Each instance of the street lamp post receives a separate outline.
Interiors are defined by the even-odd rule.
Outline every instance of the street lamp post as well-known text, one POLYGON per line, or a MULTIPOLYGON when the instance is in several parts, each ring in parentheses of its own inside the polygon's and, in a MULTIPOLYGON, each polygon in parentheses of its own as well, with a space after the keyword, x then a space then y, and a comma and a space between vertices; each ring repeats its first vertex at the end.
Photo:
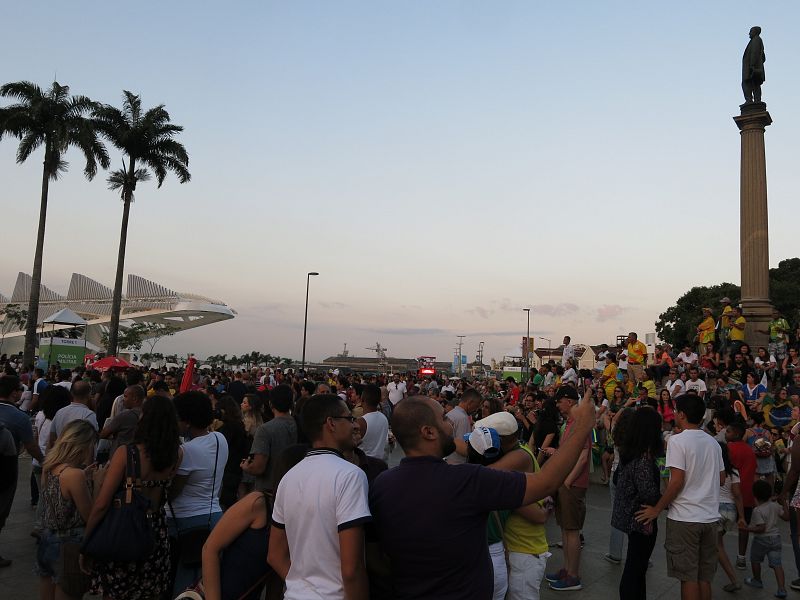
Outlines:
POLYGON ((303 334, 303 343, 302 354, 301 369, 305 372, 306 339, 307 333, 307 325, 308 309, 309 297, 310 277, 319 275, 319 272, 307 272, 307 285, 305 307, 304 327, 303 334))
POLYGON ((530 308, 525 308, 523 309, 527 314, 527 327, 526 346, 524 350, 525 354, 526 376, 526 382, 530 381, 530 346, 531 348, 530 339, 530 308))
POLYGON ((551 353, 552 339, 540 336, 539 335, 539 339, 543 340, 548 342, 548 362, 551 358, 551 353))

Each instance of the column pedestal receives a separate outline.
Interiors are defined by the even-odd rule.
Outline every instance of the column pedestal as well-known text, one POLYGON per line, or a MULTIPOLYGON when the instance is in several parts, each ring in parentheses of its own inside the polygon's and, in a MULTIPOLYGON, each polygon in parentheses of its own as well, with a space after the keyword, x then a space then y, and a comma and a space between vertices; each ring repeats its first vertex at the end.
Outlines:
POLYGON ((743 313, 747 321, 746 340, 753 349, 768 342, 768 335, 757 330, 765 330, 771 318, 773 308, 769 298, 769 266, 768 221, 766 166, 764 136, 765 128, 773 122, 764 102, 741 104, 741 114, 733 118, 741 133, 740 218, 741 297, 743 313))

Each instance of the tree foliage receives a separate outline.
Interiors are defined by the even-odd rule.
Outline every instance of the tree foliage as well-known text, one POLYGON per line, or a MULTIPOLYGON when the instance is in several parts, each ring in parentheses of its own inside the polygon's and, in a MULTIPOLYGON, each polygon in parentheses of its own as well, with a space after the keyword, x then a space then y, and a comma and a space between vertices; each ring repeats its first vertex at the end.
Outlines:
POLYGON ((83 153, 85 160, 84 174, 90 181, 96 175, 98 165, 108 169, 109 158, 104 146, 97 136, 95 120, 85 115, 97 108, 97 104, 85 96, 71 96, 69 86, 63 86, 54 81, 49 89, 44 90, 37 85, 26 80, 6 84, 0 87, 0 96, 12 100, 12 104, 0 108, 0 140, 7 135, 15 137, 19 140, 16 157, 18 163, 23 163, 39 148, 43 149, 43 175, 41 188, 39 218, 32 272, 31 292, 29 298, 23 361, 26 365, 32 363, 36 344, 43 251, 50 180, 54 181, 67 170, 68 164, 64 157, 69 148, 74 148, 83 153))
MULTIPOLYGON (((120 348, 128 349, 138 351, 145 342, 150 346, 149 354, 153 355, 153 350, 157 342, 164 337, 173 335, 179 330, 173 326, 154 323, 142 323, 136 322, 128 327, 120 327, 119 331, 118 344, 120 348)), ((101 343, 104 345, 108 344, 109 332, 105 330, 101 335, 101 343)))
MULTIPOLYGON (((661 314, 655 326, 659 338, 677 348, 692 341, 696 333, 696 328, 702 319, 702 307, 711 307, 717 320, 721 311, 720 298, 728 296, 734 305, 740 303, 740 286, 729 283, 722 283, 712 286, 695 286, 677 300, 675 304, 661 314)), ((800 323, 800 258, 792 258, 781 261, 777 268, 771 269, 769 274, 771 299, 775 307, 782 312, 794 328, 800 323)))
POLYGON ((169 171, 173 173, 182 184, 192 179, 188 169, 189 158, 185 148, 176 138, 183 128, 170 122, 170 115, 162 104, 144 111, 141 101, 141 97, 126 90, 123 94, 123 104, 121 109, 108 105, 96 106, 93 113, 97 131, 127 157, 128 162, 122 161, 122 168, 111 173, 108 179, 109 190, 118 191, 123 201, 123 215, 114 288, 112 300, 112 312, 108 338, 106 343, 108 354, 115 354, 118 346, 124 346, 118 338, 124 265, 130 207, 138 183, 149 180, 153 174, 160 189, 169 171))

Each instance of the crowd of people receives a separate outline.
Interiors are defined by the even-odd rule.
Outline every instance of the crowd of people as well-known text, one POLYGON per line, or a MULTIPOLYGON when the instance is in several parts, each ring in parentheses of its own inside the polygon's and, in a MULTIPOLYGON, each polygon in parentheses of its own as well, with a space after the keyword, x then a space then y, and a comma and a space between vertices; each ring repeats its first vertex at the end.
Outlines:
POLYGON ((561 361, 542 364, 526 381, 323 372, 261 368, 196 373, 181 393, 182 372, 139 368, 117 371, 23 369, 7 361, 0 382, 0 536, 17 490, 19 455, 23 450, 31 459, 30 501, 35 510, 36 556, 30 559, 41 582, 41 598, 79 598, 89 591, 116 600, 174 598, 187 591, 212 600, 273 599, 538 598, 542 585, 559 592, 582 590, 581 557, 584 545, 606 542, 582 536, 590 478, 609 488, 612 504, 606 560, 622 567, 618 592, 621 600, 646 598, 646 577, 656 540, 660 513, 667 510, 665 545, 668 575, 681 581, 682 598, 709 598, 718 563, 729 580, 724 591, 765 586, 761 568, 764 558, 776 575, 776 597, 786 597, 779 520, 788 519, 800 577, 796 516, 800 445, 792 446, 800 399, 797 343, 788 338, 789 326, 778 314, 769 326, 770 344, 753 354, 744 339, 736 339, 743 317, 726 303, 722 329, 706 308, 698 329, 699 354, 691 343, 677 353, 664 343, 651 355, 633 332, 621 348, 603 348, 594 369, 580 370, 567 337, 561 361), (96 551, 120 508, 140 506, 148 522, 147 547, 139 551, 132 532, 127 553, 96 551), (734 562, 727 556, 722 539, 730 531, 737 532, 738 552, 734 562), (397 445, 404 454, 398 466, 388 469, 388 456, 397 445), (548 539, 545 524, 555 517, 561 540, 548 539), (559 566, 547 565, 555 544, 563 549, 559 566), (735 570, 748 568, 748 546, 751 574, 741 581, 735 570))

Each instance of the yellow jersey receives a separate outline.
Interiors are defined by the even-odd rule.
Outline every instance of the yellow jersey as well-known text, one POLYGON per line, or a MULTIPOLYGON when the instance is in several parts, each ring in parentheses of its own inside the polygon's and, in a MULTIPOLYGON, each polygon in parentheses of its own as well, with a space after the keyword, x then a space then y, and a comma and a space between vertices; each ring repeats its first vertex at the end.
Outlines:
MULTIPOLYGON (((516 552, 528 554, 542 554, 548 551, 549 546, 547 541, 545 525, 532 523, 513 511, 509 516, 504 528, 504 540, 506 548, 509 552, 516 552)), ((534 472, 538 472, 540 468, 531 450, 524 444, 520 444, 520 448, 528 453, 533 460, 534 472)), ((539 507, 543 506, 543 501, 538 501, 539 507)))
POLYGON ((730 329, 730 313, 732 312, 732 308, 730 305, 726 305, 722 311, 721 324, 722 328, 726 329, 730 329))
POLYGON ((712 316, 707 316, 698 327, 699 331, 699 342, 705 344, 714 342, 715 338, 715 323, 712 316))
POLYGON ((647 346, 638 340, 636 342, 627 346, 627 357, 628 363, 636 365, 643 364, 645 356, 647 355, 647 346))
MULTIPOLYGON (((740 329, 736 327, 731 327, 729 334, 729 339, 733 341, 745 341, 745 332, 744 328, 740 329)), ((745 317, 741 316, 735 320, 735 324, 739 324, 744 325, 746 322, 745 317)))

